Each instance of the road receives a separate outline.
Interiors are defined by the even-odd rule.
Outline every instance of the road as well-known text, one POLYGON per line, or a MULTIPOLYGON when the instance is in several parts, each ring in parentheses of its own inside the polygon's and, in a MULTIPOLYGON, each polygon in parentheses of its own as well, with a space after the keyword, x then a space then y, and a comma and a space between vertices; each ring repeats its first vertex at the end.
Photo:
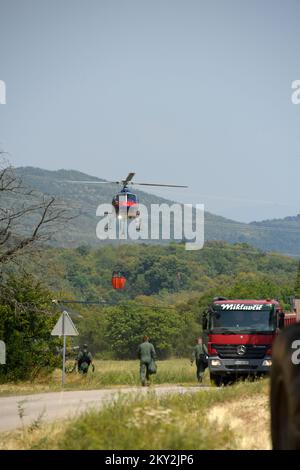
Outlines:
POLYGON ((130 394, 130 396, 154 393, 158 396, 173 393, 193 393, 210 389, 210 387, 185 387, 168 385, 148 388, 134 387, 129 387, 118 389, 111 389, 76 391, 66 391, 18 396, 0 397, 0 431, 10 431, 21 427, 22 423, 20 415, 24 413, 23 422, 24 425, 29 425, 41 417, 42 421, 52 421, 58 419, 76 417, 81 413, 91 408, 98 409, 118 398, 121 395, 130 394))

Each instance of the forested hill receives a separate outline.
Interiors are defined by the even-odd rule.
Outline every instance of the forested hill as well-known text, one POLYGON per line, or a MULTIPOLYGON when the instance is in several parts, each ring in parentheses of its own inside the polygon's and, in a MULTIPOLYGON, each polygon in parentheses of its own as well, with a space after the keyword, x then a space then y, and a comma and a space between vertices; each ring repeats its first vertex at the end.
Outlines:
MULTIPOLYGON (((44 193, 56 196, 63 200, 69 208, 77 211, 80 215, 70 222, 69 228, 58 234, 55 244, 62 247, 74 247, 86 244, 96 248, 105 243, 97 239, 95 233, 96 224, 99 220, 95 214, 97 206, 102 203, 110 202, 116 190, 116 186, 108 184, 103 185, 71 184, 66 180, 102 180, 77 171, 69 170, 48 171, 39 168, 21 167, 16 170, 23 180, 25 184, 44 193)), ((231 243, 247 243, 267 251, 276 251, 300 257, 300 217, 288 217, 284 219, 271 220, 260 222, 255 222, 248 224, 237 222, 206 212, 205 217, 205 240, 222 240, 231 243)), ((153 203, 172 202, 148 193, 137 191, 140 200, 148 207, 153 203)))
POLYGON ((244 298, 270 297, 281 298, 293 295, 297 271, 298 261, 279 254, 268 254, 244 244, 232 245, 217 241, 206 243, 203 249, 198 251, 185 251, 183 244, 172 243, 168 246, 148 245, 125 245, 117 247, 108 246, 97 249, 84 246, 73 249, 47 248, 32 260, 30 256, 24 265, 55 294, 60 298, 87 300, 97 300, 102 299, 115 302, 132 299, 142 296, 155 296, 168 304, 175 300, 188 300, 192 294, 198 299, 204 295, 225 295, 231 297, 240 296, 244 298), (117 269, 122 271, 127 279, 126 290, 116 291, 111 286, 112 272, 117 269))

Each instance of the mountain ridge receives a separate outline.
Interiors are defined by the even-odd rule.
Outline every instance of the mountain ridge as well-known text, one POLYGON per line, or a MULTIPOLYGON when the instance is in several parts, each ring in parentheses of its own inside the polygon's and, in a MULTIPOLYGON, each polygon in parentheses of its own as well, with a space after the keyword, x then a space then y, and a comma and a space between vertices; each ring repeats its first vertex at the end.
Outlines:
MULTIPOLYGON (((21 177, 25 184, 45 194, 51 195, 63 200, 70 207, 80 211, 80 216, 72 221, 67 234, 60 234, 55 242, 58 246, 71 247, 87 244, 95 247, 112 241, 101 241, 96 238, 95 230, 98 219, 94 213, 99 204, 110 202, 118 187, 114 184, 92 185, 86 183, 78 184, 71 184, 67 180, 78 180, 105 181, 105 179, 89 175, 81 171, 69 169, 47 170, 37 167, 26 166, 15 168, 16 174, 21 177)), ((205 211, 205 240, 218 240, 233 243, 246 243, 266 251, 277 251, 288 255, 300 257, 300 216, 287 216, 282 219, 269 219, 247 223, 237 221, 205 211)), ((139 190, 135 190, 141 202, 146 205, 166 203, 173 204, 173 201, 139 190)), ((154 242, 147 239, 147 243, 154 242)), ((159 240, 154 243, 163 242, 159 240)))

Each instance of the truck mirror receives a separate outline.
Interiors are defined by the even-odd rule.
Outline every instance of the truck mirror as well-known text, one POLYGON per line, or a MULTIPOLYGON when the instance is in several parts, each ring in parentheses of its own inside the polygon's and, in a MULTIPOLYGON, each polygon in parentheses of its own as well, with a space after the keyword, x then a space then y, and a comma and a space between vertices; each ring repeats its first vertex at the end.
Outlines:
POLYGON ((202 319, 202 328, 203 330, 207 330, 208 322, 207 315, 206 311, 204 314, 203 312, 202 319))

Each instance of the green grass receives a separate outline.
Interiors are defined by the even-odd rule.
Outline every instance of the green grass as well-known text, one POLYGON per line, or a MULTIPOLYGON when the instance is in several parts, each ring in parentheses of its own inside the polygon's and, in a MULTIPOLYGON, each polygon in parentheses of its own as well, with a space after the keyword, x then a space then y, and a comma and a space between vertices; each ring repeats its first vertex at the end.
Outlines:
MULTIPOLYGON (((90 374, 88 379, 100 385, 106 386, 109 385, 137 385, 140 383, 139 378, 139 361, 97 361, 95 374, 90 374)), ((157 374, 152 376, 152 382, 156 384, 170 384, 193 383, 196 379, 196 373, 195 366, 191 367, 188 359, 169 359, 171 360, 159 361, 157 363, 158 369, 157 374)))
MULTIPOLYGON (((167 395, 159 398, 150 392, 147 397, 123 396, 99 411, 90 411, 74 420, 42 425, 37 429, 20 430, 12 434, 6 434, 4 448, 47 449, 77 449, 82 450, 105 449, 121 450, 142 449, 179 449, 238 449, 240 436, 257 432, 255 428, 251 429, 251 417, 255 417, 257 411, 255 399, 263 396, 267 404, 268 384, 267 379, 252 383, 245 382, 218 390, 213 388, 209 391, 183 395, 179 394, 167 395), (237 401, 242 409, 244 403, 250 401, 252 412, 250 418, 246 417, 248 428, 243 424, 237 429, 232 429, 229 422, 218 424, 208 418, 208 412, 215 406, 221 405, 230 409, 237 401)), ((266 424, 260 420, 258 424, 261 431, 266 424)))
MULTIPOLYGON (((74 390, 95 389, 108 387, 129 386, 139 385, 139 361, 127 361, 95 360, 95 373, 90 370, 86 377, 76 373, 66 374, 65 385, 65 390, 74 390)), ((188 359, 171 359, 157 362, 158 370, 156 375, 152 376, 152 382, 155 384, 173 384, 190 385, 196 383, 196 371, 195 366, 191 367, 188 359)), ((38 378, 33 382, 24 382, 0 384, 0 396, 36 393, 61 390, 61 371, 57 369, 51 376, 38 378)), ((206 383, 209 384, 208 374, 206 374, 206 383)))
POLYGON ((58 446, 61 449, 168 449, 223 448, 228 446, 233 441, 233 437, 227 428, 218 432, 206 418, 204 410, 208 404, 207 399, 207 393, 200 393, 195 396, 191 395, 186 396, 178 395, 159 399, 154 396, 150 398, 130 401, 121 400, 101 412, 92 412, 68 426, 64 433, 58 446))

